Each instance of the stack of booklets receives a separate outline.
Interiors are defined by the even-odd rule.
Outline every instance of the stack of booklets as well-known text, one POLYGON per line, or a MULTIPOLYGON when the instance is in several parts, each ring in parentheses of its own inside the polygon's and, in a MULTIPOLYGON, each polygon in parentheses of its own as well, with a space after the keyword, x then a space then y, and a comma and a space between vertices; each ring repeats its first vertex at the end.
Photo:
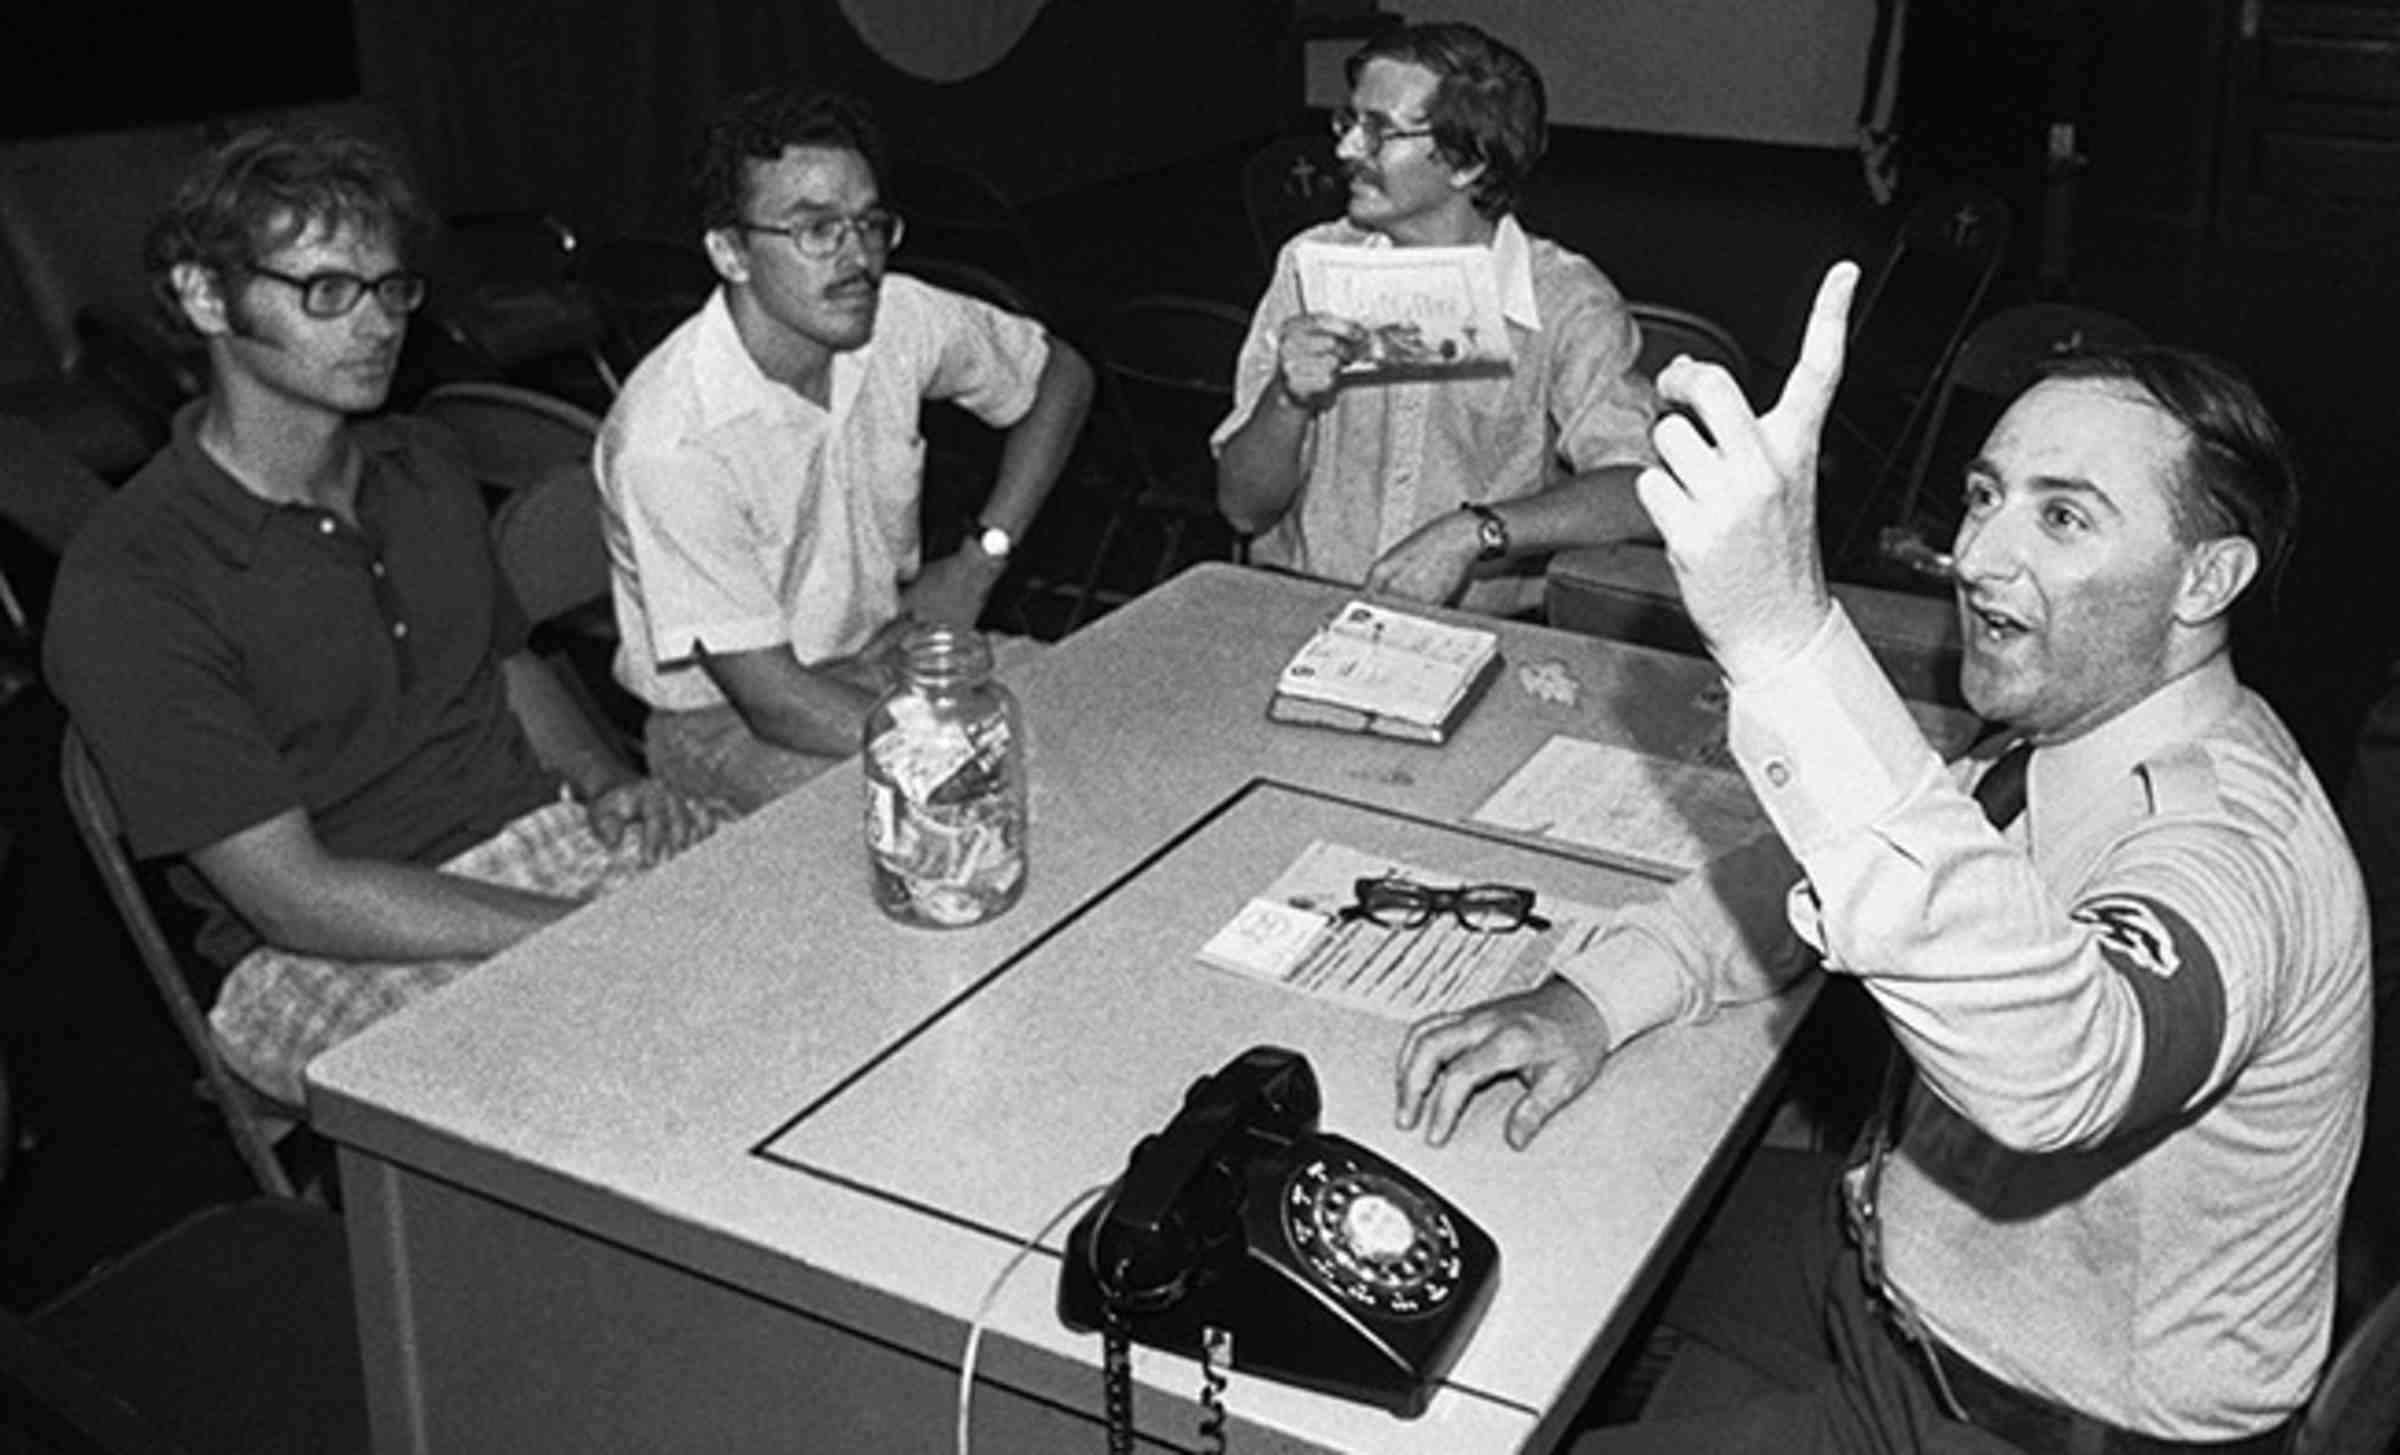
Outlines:
POLYGON ((1356 600, 1344 607, 1299 650, 1282 671, 1267 712, 1275 720, 1436 744, 1446 742, 1500 670, 1498 634, 1488 630, 1449 624, 1356 600))

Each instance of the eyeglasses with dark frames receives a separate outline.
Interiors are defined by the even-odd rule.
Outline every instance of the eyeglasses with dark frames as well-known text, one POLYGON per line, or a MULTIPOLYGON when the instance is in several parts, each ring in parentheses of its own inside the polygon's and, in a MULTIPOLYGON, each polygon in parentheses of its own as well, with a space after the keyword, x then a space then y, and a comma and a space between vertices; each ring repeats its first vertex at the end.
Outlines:
POLYGON ((1532 889, 1500 884, 1476 884, 1447 889, 1432 887, 1402 876, 1363 877, 1354 882, 1355 901, 1336 917, 1341 922, 1364 920, 1387 928, 1408 929, 1421 927, 1440 914, 1452 915, 1464 928, 1477 933, 1500 934, 1525 929, 1548 931, 1551 921, 1535 913, 1536 895, 1532 889))
POLYGON ((252 263, 243 265, 248 273, 298 289, 302 311, 313 318, 331 320, 349 315, 370 292, 386 312, 397 317, 415 312, 427 299, 430 283, 424 274, 399 268, 370 279, 344 270, 326 270, 303 275, 288 274, 252 263))
POLYGON ((742 232, 777 234, 787 237, 804 257, 821 260, 838 254, 847 239, 856 237, 863 251, 875 255, 885 254, 898 245, 904 234, 904 219, 888 209, 873 208, 855 214, 826 216, 780 224, 768 224, 738 221, 733 225, 742 232))
POLYGON ((1429 126, 1405 127, 1378 113, 1343 107, 1332 111, 1329 118, 1330 131, 1337 144, 1346 139, 1354 129, 1362 133, 1369 154, 1378 153, 1389 142, 1435 135, 1435 128, 1429 126))

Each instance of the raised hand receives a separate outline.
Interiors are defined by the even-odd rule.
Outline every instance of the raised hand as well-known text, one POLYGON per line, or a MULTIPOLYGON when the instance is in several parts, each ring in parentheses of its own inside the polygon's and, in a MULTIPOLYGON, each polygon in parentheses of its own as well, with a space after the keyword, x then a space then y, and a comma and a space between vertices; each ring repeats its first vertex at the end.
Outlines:
POLYGON ((1848 312, 1858 277, 1857 265, 1841 261, 1828 270, 1816 296, 1797 363, 1771 411, 1755 416, 1733 379, 1719 366, 1679 357, 1656 381, 1662 401, 1690 412, 1663 415, 1652 435, 1663 465, 1644 470, 1637 482, 1638 497, 1662 535, 1685 605, 1729 678, 1757 676, 1799 652, 1820 625, 1830 605, 1816 531, 1818 443, 1843 366, 1848 312))

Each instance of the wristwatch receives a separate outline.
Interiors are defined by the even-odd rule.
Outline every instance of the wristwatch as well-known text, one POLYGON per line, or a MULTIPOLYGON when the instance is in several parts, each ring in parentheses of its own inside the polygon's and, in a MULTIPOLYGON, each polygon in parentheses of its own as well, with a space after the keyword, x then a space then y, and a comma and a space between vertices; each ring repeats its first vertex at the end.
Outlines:
POLYGON ((1508 554, 1511 542, 1509 531, 1504 521, 1496 511, 1488 506, 1471 502, 1463 502, 1460 508, 1476 518, 1479 548, 1478 560, 1489 561, 1501 559, 1508 554))
POLYGON ((987 556, 996 561, 1005 561, 1013 550, 1014 539, 1006 529, 987 523, 982 523, 974 539, 979 549, 987 556))

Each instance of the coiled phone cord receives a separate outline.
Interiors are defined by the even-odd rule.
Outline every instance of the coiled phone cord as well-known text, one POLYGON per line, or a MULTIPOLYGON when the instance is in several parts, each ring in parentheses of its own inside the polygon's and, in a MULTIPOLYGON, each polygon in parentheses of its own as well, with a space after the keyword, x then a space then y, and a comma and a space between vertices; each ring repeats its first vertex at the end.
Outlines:
POLYGON ((1104 1406, 1108 1439, 1108 1455, 1135 1455, 1129 1342, 1121 1312, 1112 1300, 1103 1303, 1104 1406))
POLYGON ((1204 1412, 1197 1429, 1206 1455, 1225 1455, 1227 1413, 1221 1396, 1228 1383, 1222 1368, 1232 1365, 1233 1337, 1229 1330, 1210 1326, 1203 1329, 1200 1360, 1203 1380, 1200 1401, 1204 1412))

